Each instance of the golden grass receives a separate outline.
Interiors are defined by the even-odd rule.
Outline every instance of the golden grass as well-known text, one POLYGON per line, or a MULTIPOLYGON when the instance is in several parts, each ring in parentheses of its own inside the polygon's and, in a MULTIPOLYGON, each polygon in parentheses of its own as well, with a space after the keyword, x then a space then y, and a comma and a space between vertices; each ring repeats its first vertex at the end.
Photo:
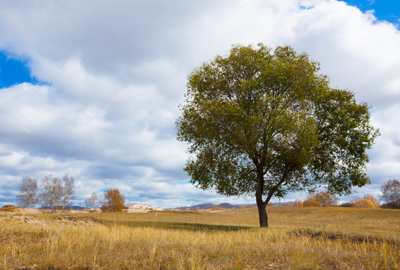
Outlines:
POLYGON ((380 209, 279 207, 268 207, 271 228, 263 229, 257 228, 258 224, 257 208, 225 211, 215 213, 203 212, 157 212, 126 214, 122 213, 86 214, 77 214, 70 224, 61 225, 62 215, 35 215, 45 220, 47 225, 26 223, 17 219, 0 219, 0 269, 243 269, 400 269, 400 211, 380 209), (92 217, 99 222, 87 226, 77 223, 78 219, 92 217))

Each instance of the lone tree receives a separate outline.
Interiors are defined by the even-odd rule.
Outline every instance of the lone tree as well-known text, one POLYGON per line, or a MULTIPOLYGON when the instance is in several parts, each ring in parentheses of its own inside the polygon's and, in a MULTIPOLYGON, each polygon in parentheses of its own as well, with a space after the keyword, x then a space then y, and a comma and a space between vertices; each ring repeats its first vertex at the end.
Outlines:
POLYGON ((100 201, 99 197, 96 192, 93 192, 90 197, 85 200, 85 205, 87 208, 91 208, 95 209, 98 205, 100 201))
POLYGON ((298 54, 290 47, 277 47, 274 51, 260 43, 257 48, 250 46, 234 46, 226 57, 216 56, 213 61, 193 70, 188 78, 186 99, 181 106, 182 115, 176 122, 178 140, 190 143, 188 151, 191 155, 184 169, 191 177, 191 183, 202 189, 215 189, 218 193, 230 196, 238 196, 246 194, 255 194, 261 227, 268 227, 268 216, 265 208, 273 196, 281 198, 291 191, 306 191, 313 192, 319 187, 324 186, 330 194, 350 194, 352 186, 361 187, 371 182, 366 173, 367 151, 372 145, 374 140, 380 133, 369 124, 368 104, 356 104, 353 92, 331 88, 327 77, 319 74, 319 63, 312 61, 306 53, 298 54))
POLYGON ((119 190, 117 189, 109 189, 105 191, 104 196, 104 202, 105 204, 103 208, 104 209, 111 212, 122 212, 124 206, 125 200, 125 196, 121 194, 119 190))
POLYGON ((381 199, 382 200, 388 204, 391 204, 397 208, 400 208, 400 181, 395 179, 392 179, 385 182, 381 185, 381 190, 382 194, 381 199))
POLYGON ((70 206, 74 198, 75 186, 75 180, 72 176, 70 177, 69 178, 67 173, 63 178, 63 193, 61 199, 61 203, 64 209, 67 207, 65 206, 70 206))
POLYGON ((36 179, 32 179, 29 177, 25 177, 20 184, 20 193, 17 197, 17 201, 18 205, 22 206, 27 208, 32 207, 38 202, 37 193, 38 188, 37 181, 36 179))
POLYGON ((43 207, 47 207, 51 209, 53 211, 54 207, 58 204, 62 202, 63 191, 63 182, 58 178, 51 176, 53 175, 48 175, 43 178, 42 181, 43 190, 42 191, 39 195, 39 199, 43 207))

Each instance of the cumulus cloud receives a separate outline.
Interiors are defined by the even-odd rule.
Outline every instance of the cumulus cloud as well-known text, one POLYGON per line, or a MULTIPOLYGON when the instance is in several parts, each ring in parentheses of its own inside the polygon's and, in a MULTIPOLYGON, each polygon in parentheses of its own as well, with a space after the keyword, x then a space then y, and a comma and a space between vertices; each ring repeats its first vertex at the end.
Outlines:
MULTIPOLYGON (((36 85, 25 83, 0 89, 0 203, 14 203, 18 182, 27 175, 40 179, 50 172, 60 178, 67 172, 77 178, 77 201, 82 200, 94 191, 98 192, 107 188, 120 188, 130 202, 144 203, 163 208, 199 202, 244 202, 248 200, 219 196, 213 191, 202 191, 185 182, 189 179, 182 170, 186 159, 185 144, 176 141, 175 121, 179 115, 178 105, 183 100, 187 75, 196 67, 220 54, 225 54, 232 44, 255 44, 262 42, 268 46, 291 45, 298 51, 304 51, 321 63, 321 72, 330 76, 332 86, 354 91, 358 101, 374 105, 371 114, 373 124, 381 129, 382 135, 370 153, 371 161, 368 167, 373 186, 358 191, 379 194, 379 184, 390 178, 399 178, 399 124, 394 116, 399 115, 400 71, 400 33, 394 25, 376 19, 371 11, 365 13, 340 1, 332 0, 245 1, 233 0, 191 2, 182 0, 168 1, 151 1, 88 2, 74 1, 40 1, 6 2, 0 4, 0 49, 18 59, 27 59, 32 76, 46 84, 36 85)), ((292 194, 290 198, 305 195, 292 194)))

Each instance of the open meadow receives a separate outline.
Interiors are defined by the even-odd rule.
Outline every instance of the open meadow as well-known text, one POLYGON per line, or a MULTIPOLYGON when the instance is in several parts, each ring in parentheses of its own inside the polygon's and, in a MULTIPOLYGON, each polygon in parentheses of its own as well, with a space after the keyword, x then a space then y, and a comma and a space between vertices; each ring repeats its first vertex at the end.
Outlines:
POLYGON ((267 207, 270 228, 258 228, 258 213, 256 208, 210 212, 177 212, 171 211, 140 213, 49 214, 31 215, 18 215, 0 212, 0 269, 7 269, 400 269, 400 210, 332 207, 267 207))

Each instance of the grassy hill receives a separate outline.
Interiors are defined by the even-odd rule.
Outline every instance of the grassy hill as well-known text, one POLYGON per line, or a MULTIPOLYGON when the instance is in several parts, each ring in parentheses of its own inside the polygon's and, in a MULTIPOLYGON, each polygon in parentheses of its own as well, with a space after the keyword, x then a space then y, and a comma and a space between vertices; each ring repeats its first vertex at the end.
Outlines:
POLYGON ((27 217, 4 214, 0 216, 0 269, 247 269, 400 269, 400 211, 385 209, 367 209, 334 207, 330 208, 282 207, 268 207, 270 228, 258 229, 258 220, 257 209, 253 208, 216 212, 178 212, 170 211, 128 214, 124 213, 111 213, 68 215, 39 215, 27 217))

